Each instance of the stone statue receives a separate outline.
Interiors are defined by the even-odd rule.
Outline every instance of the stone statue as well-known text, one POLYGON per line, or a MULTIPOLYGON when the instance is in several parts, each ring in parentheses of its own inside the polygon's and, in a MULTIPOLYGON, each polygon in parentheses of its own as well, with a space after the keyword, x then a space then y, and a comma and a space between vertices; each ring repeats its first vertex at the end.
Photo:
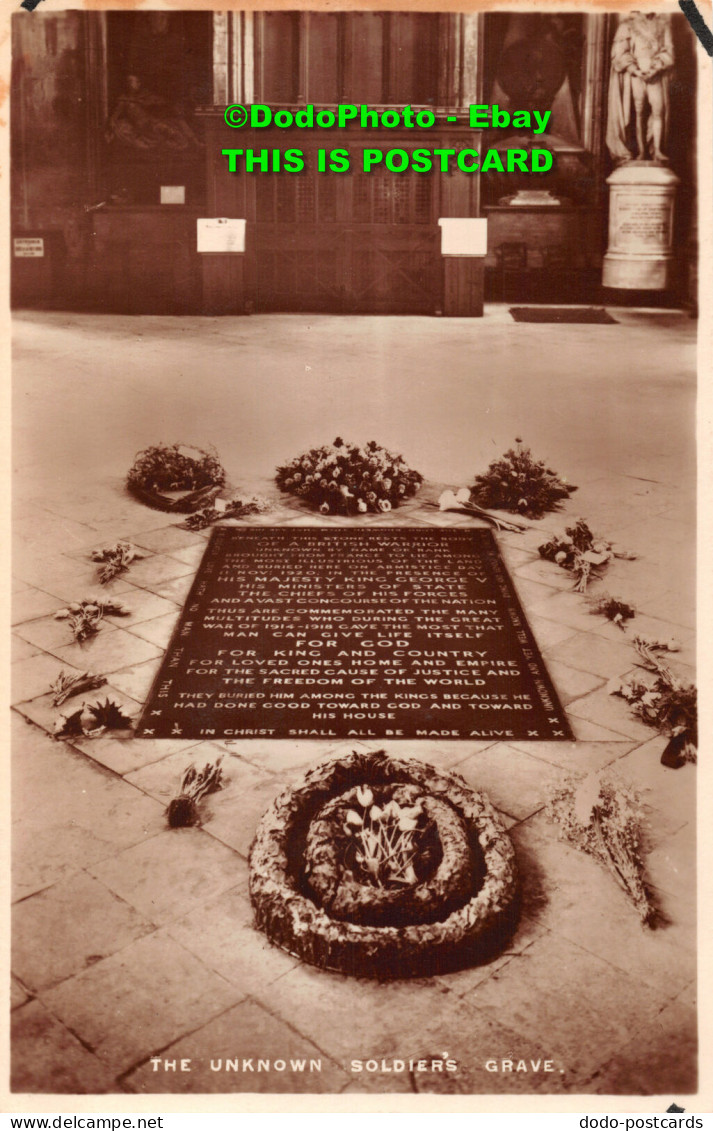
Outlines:
POLYGON ((614 162, 653 160, 660 165, 669 161, 664 152, 669 122, 669 89, 674 61, 670 14, 634 11, 621 19, 612 44, 606 143, 614 162), (632 113, 632 101, 635 114, 636 157, 629 147, 628 136, 632 113))

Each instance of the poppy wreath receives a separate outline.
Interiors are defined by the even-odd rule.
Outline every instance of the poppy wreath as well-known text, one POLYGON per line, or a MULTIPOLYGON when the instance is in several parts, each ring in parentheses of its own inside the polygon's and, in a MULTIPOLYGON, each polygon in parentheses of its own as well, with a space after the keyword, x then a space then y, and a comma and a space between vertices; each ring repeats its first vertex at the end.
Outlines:
POLYGON ((413 758, 392 758, 382 751, 368 754, 356 753, 320 764, 306 773, 301 781, 278 796, 261 819, 249 854, 250 894, 256 925, 273 943, 312 965, 356 976, 392 979, 434 974, 483 962, 504 948, 516 924, 520 904, 514 848, 487 796, 470 789, 458 775, 447 775, 413 758))
POLYGON ((226 482, 226 473, 215 452, 178 444, 168 445, 160 444, 138 452, 127 476, 127 488, 141 503, 159 511, 189 514, 211 503, 226 482))

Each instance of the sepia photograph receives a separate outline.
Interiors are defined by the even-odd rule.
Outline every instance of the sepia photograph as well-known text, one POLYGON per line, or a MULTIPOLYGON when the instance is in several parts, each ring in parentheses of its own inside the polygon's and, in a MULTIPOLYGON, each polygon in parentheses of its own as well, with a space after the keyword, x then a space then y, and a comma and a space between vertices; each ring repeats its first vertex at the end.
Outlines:
POLYGON ((11 1029, 9 1111, 61 1096, 140 1104, 184 1096, 186 1112, 228 1096, 235 1112, 251 1095, 337 1097, 353 1111, 372 1100, 509 1105, 582 1103, 584 1110, 697 1110, 707 1049, 698 1047, 697 859, 697 396, 707 373, 698 352, 709 338, 698 253, 710 236, 711 58, 682 4, 568 3, 310 3, 219 9, 197 0, 23 0, 11 13, 9 282, 12 347, 11 1029))

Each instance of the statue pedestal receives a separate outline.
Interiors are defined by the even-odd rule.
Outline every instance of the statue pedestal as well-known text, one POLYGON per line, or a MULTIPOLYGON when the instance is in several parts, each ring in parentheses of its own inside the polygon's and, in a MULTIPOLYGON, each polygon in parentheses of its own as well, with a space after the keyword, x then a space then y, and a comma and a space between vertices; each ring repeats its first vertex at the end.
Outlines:
POLYGON ((651 161, 632 161, 618 167, 606 180, 610 187, 609 246, 604 259, 602 283, 605 287, 642 290, 666 290, 671 282, 674 198, 679 179, 667 166, 651 161))

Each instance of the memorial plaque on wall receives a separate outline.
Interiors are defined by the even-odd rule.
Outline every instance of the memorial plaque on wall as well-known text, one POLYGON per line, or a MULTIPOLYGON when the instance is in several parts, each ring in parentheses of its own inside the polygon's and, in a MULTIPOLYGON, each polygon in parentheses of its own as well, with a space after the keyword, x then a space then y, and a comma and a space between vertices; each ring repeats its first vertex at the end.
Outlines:
POLYGON ((138 737, 235 738, 313 738, 523 740, 571 739, 571 733, 490 530, 390 528, 224 528, 214 531, 138 728, 138 737))

